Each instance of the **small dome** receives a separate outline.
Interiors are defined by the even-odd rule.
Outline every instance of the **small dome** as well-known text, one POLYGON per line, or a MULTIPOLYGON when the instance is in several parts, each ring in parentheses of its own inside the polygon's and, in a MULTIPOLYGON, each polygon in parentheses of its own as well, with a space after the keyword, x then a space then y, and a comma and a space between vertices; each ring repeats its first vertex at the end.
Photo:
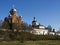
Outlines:
POLYGON ((6 16, 4 20, 7 21, 8 20, 8 16, 7 18, 6 16))
POLYGON ((22 19, 22 16, 21 17, 22 19))
POLYGON ((8 16, 11 17, 11 14, 8 16))
POLYGON ((19 18, 22 18, 22 16, 19 16, 19 18))

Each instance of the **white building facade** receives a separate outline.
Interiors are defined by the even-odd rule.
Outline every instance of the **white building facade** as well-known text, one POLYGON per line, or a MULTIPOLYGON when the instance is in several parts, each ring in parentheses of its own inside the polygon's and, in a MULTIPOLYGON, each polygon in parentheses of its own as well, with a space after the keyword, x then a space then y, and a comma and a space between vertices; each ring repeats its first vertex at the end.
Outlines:
POLYGON ((44 29, 35 29, 31 31, 32 34, 39 35, 48 35, 48 30, 44 29))
POLYGON ((33 30, 29 33, 31 33, 37 35, 60 35, 60 33, 53 31, 49 31, 49 29, 45 27, 45 26, 38 23, 35 17, 34 16, 32 23, 33 30))

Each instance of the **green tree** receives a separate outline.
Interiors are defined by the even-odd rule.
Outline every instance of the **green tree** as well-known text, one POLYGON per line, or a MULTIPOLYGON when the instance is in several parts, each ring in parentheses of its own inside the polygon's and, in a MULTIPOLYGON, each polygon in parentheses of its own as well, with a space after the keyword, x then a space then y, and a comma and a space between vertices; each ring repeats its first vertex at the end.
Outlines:
POLYGON ((47 27, 49 31, 52 31, 52 29, 51 25, 47 25, 49 26, 47 27))
POLYGON ((0 29, 2 29, 2 25, 3 21, 1 19, 0 21, 0 29))
POLYGON ((6 16, 2 24, 2 27, 5 29, 9 29, 9 27, 8 18, 6 16))

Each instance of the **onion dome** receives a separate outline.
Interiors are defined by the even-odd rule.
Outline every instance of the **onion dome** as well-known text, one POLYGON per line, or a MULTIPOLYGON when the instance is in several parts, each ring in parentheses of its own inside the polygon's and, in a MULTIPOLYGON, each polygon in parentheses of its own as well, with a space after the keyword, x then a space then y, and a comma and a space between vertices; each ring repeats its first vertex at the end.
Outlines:
POLYGON ((17 11, 14 7, 11 11, 17 11))
POLYGON ((10 14, 12 15, 18 12, 17 11, 14 7, 13 9, 10 10, 10 14))
POLYGON ((37 22, 35 16, 32 22, 33 24, 33 22, 37 22))

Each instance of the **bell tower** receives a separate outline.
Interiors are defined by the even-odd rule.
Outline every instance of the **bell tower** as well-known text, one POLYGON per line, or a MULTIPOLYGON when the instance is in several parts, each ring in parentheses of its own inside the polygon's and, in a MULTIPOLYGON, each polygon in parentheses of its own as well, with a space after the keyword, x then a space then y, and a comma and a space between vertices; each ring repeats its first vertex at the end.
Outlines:
POLYGON ((34 27, 38 25, 37 22, 36 18, 34 16, 32 23, 32 27, 34 27))

